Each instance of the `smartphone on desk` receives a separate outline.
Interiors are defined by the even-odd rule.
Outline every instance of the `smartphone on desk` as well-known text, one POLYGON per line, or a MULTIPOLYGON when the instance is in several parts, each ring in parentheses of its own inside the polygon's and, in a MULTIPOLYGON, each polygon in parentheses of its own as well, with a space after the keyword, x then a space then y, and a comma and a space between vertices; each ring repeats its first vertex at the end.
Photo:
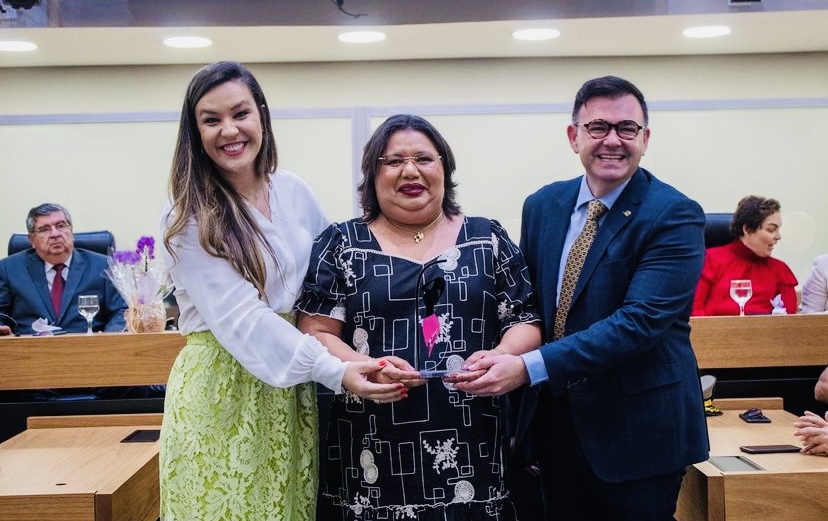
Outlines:
POLYGON ((764 445, 740 446, 740 450, 746 453, 753 454, 787 453, 796 453, 800 452, 801 448, 794 445, 786 444, 778 444, 774 445, 764 445))
POLYGON ((139 429, 134 431, 122 440, 121 443, 140 442, 155 442, 159 440, 160 436, 160 429, 139 429))

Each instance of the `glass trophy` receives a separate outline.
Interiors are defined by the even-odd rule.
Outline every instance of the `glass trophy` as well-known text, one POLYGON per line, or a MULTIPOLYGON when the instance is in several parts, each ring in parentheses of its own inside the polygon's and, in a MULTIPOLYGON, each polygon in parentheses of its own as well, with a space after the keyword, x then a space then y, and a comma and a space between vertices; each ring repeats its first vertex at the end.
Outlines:
POLYGON ((423 274, 429 266, 446 261, 446 259, 436 259, 425 264, 419 272, 415 292, 414 307, 415 326, 414 355, 414 366, 422 378, 439 378, 457 372, 445 369, 428 368, 426 361, 432 359, 432 353, 440 333, 440 322, 434 309, 445 289, 445 280, 439 276, 422 285, 423 274), (421 298, 424 305, 425 310, 421 322, 419 314, 421 298))

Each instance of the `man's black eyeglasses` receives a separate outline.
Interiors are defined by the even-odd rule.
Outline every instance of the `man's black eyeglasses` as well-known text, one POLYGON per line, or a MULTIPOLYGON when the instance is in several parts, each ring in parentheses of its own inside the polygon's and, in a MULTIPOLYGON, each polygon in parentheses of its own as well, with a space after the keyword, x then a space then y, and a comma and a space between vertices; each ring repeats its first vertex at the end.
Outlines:
POLYGON ((614 129, 619 138, 626 140, 633 140, 644 127, 631 120, 625 120, 616 124, 612 124, 602 119, 596 119, 587 123, 581 124, 576 123, 575 126, 582 126, 592 138, 597 139, 605 138, 609 134, 610 130, 614 129))

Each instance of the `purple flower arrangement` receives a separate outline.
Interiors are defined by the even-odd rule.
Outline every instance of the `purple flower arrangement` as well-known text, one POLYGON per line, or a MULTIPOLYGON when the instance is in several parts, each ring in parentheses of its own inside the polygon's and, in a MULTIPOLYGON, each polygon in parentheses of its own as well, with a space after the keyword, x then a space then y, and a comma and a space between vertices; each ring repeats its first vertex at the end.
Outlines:
POLYGON ((129 306, 133 306, 157 303, 161 303, 171 290, 166 271, 160 261, 154 258, 155 239, 150 236, 141 236, 135 250, 120 250, 113 253, 109 260, 108 276, 129 306))

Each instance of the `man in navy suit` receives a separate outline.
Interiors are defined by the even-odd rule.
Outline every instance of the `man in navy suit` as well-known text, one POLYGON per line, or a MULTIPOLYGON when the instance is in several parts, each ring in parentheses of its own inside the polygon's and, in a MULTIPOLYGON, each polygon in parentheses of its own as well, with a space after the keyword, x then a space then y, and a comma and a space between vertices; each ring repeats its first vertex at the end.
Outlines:
POLYGON ((538 350, 519 356, 493 356, 478 361, 471 369, 489 369, 476 380, 455 384, 458 388, 482 395, 499 395, 525 384, 516 430, 516 444, 538 460, 548 520, 672 520, 685 467, 708 458, 708 440, 696 360, 690 344, 689 315, 704 256, 704 214, 699 205, 638 166, 650 136, 646 103, 640 91, 628 81, 610 76, 587 81, 577 94, 567 135, 573 151, 579 155, 586 171, 582 177, 547 185, 528 198, 523 208, 521 246, 529 266, 545 322, 544 343, 538 350), (586 223, 588 203, 596 198, 606 207, 577 279, 569 310, 556 333, 554 328, 568 252, 586 223))
MULTIPOLYGON (((98 295, 100 310, 93 320, 93 331, 122 331, 126 328, 123 314, 127 305, 105 274, 107 267, 107 257, 98 253, 74 248, 71 216, 65 208, 55 204, 43 204, 30 210, 26 221, 31 249, 16 253, 0 260, 0 312, 15 319, 19 334, 33 334, 32 323, 39 318, 46 318, 49 324, 58 326, 64 331, 81 333, 87 330, 86 320, 78 313, 78 295, 98 295), (59 271, 65 285, 57 312, 54 308, 51 293, 57 273, 54 268, 61 263, 64 267, 59 271)), ((0 326, 0 334, 8 334, 12 332, 8 324, 4 327, 0 326)))

